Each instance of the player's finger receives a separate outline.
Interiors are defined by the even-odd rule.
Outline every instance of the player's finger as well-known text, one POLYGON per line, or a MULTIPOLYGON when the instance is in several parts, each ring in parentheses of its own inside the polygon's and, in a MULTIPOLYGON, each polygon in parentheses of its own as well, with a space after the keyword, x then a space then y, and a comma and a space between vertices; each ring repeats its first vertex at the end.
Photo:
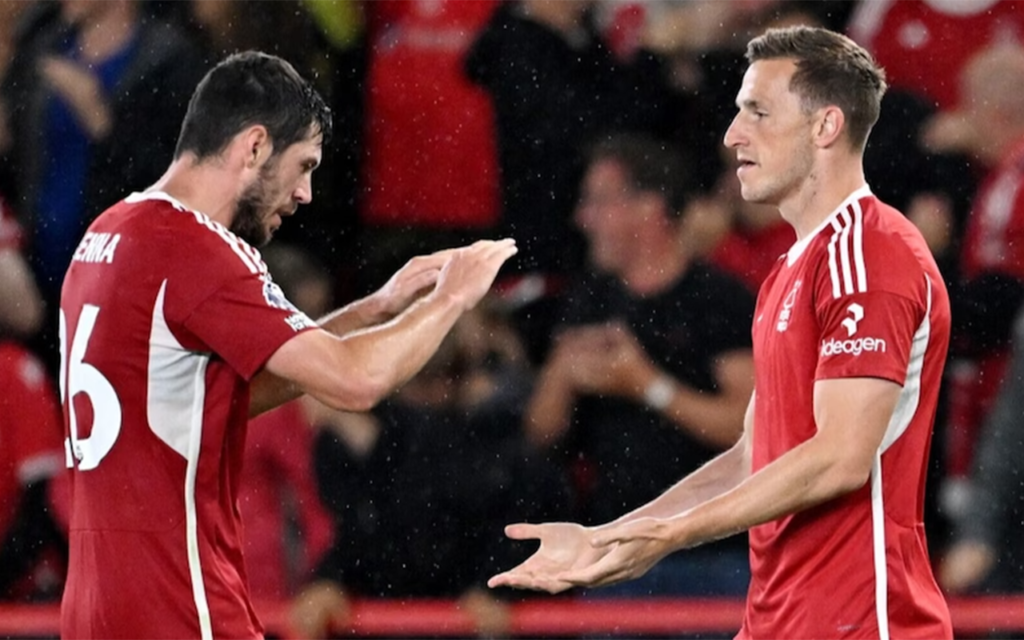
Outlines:
POLYGON ((536 539, 540 538, 540 529, 539 525, 524 523, 517 523, 506 526, 505 531, 506 536, 512 539, 519 540, 536 539))
POLYGON ((488 586, 492 588, 503 587, 541 591, 554 594, 559 593, 573 586, 569 583, 561 580, 539 577, 532 574, 519 573, 514 570, 493 576, 488 582, 488 586))

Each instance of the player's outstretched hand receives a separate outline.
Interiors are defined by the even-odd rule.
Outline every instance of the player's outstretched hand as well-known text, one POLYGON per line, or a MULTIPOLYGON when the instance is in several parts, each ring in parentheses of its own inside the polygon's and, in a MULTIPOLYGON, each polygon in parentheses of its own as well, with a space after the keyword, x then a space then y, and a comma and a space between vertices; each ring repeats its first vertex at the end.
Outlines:
POLYGON ((390 317, 394 317, 403 311, 414 301, 431 290, 437 281, 439 274, 456 249, 447 249, 429 254, 413 257, 402 266, 382 287, 372 294, 383 313, 390 317))
POLYGON ((514 539, 540 539, 540 548, 528 559, 513 569, 492 577, 487 584, 491 587, 505 586, 558 593, 573 587, 600 587, 638 578, 669 553, 677 548, 672 520, 649 518, 641 518, 623 524, 589 528, 574 523, 518 524, 506 527, 506 535, 514 539))
POLYGON ((574 523, 559 522, 539 524, 514 524, 506 527, 506 535, 512 539, 521 540, 536 539, 540 541, 540 548, 520 565, 490 578, 487 585, 493 588, 502 586, 558 593, 574 586, 574 584, 558 577, 570 570, 587 568, 595 564, 608 552, 608 548, 596 548, 590 543, 593 530, 574 523))
POLYGON ((605 526, 595 530, 588 536, 588 543, 604 554, 595 562, 558 573, 557 580, 576 586, 599 587, 635 579, 643 575, 660 560, 679 547, 673 519, 641 518, 621 524, 605 526))
POLYGON ((498 241, 484 240, 451 251, 438 277, 435 292, 452 296, 464 311, 474 307, 490 288, 501 266, 518 251, 514 239, 503 239, 498 241))

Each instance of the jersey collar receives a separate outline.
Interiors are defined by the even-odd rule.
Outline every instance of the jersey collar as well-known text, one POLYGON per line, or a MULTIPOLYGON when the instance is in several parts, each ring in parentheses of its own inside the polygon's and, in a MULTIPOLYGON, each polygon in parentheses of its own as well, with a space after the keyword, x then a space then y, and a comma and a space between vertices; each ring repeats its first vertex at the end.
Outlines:
POLYGON ((825 227, 830 225, 837 215, 853 202, 872 195, 870 188, 866 183, 848 195, 844 200, 836 209, 809 234, 795 243, 790 249, 787 254, 787 266, 791 266, 796 262, 806 249, 810 243, 825 227))

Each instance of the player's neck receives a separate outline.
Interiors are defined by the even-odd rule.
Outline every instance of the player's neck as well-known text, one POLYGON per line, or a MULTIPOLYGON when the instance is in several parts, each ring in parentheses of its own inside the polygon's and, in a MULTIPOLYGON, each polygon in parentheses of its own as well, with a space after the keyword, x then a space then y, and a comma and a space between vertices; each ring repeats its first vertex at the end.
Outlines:
POLYGON ((189 209, 200 212, 227 227, 231 226, 235 210, 236 195, 232 189, 235 179, 226 175, 227 169, 212 163, 198 163, 186 158, 176 159, 157 183, 151 186, 147 191, 163 191, 189 209))
POLYGON ((846 161, 829 165, 816 167, 803 181, 790 197, 779 204, 779 209, 783 218, 793 226, 799 240, 805 238, 832 214, 848 196, 866 183, 860 157, 851 156, 846 161))

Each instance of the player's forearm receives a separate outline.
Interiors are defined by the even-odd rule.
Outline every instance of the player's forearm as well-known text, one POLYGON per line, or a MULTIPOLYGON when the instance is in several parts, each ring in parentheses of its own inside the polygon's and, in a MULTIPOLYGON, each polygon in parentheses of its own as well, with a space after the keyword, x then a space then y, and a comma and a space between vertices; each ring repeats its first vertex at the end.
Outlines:
POLYGON ((352 378, 353 384, 338 388, 336 392, 328 391, 327 397, 316 396, 330 406, 343 410, 367 410, 408 380, 419 371, 434 354, 463 311, 461 301, 442 293, 434 293, 416 302, 395 318, 385 323, 350 332, 340 339, 341 347, 336 355, 336 371, 347 371, 342 377, 352 378))
POLYGON ((327 331, 340 337, 352 332, 380 324, 392 319, 391 315, 386 312, 383 305, 376 296, 371 295, 353 302, 317 320, 318 324, 327 331))
MULTIPOLYGON (((299 336, 284 345, 268 360, 267 365, 252 381, 250 389, 250 418, 307 393, 334 409, 365 412, 416 373, 434 353, 463 310, 459 301, 445 294, 433 294, 411 305, 406 311, 390 321, 361 329, 343 332, 342 336, 329 336, 335 331, 316 331, 308 336, 299 336), (306 347, 292 345, 296 341, 304 341, 306 347)), ((347 318, 342 313, 328 319, 326 328, 342 331, 342 326, 354 319, 368 317, 364 310, 353 308, 347 318)))
POLYGON ((679 532, 678 548, 691 547, 728 536, 787 515, 799 512, 849 493, 863 486, 868 476, 850 464, 850 456, 844 451, 840 451, 821 438, 812 438, 793 449, 722 495, 702 503, 676 518, 679 532))

